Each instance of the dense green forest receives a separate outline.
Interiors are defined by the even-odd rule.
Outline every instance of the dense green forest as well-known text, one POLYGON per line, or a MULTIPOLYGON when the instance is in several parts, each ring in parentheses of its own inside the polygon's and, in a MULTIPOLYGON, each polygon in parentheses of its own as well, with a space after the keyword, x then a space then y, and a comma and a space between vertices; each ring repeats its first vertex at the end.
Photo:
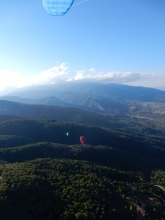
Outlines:
POLYGON ((133 133, 87 125, 72 123, 60 122, 52 120, 38 120, 15 118, 11 117, 1 120, 0 125, 0 219, 5 220, 30 220, 47 219, 51 220, 55 219, 64 220, 89 220, 145 219, 149 220, 161 219, 165 219, 165 197, 164 193, 165 179, 165 140, 164 136, 137 132, 133 133), (85 144, 80 144, 79 137, 85 135, 85 144))

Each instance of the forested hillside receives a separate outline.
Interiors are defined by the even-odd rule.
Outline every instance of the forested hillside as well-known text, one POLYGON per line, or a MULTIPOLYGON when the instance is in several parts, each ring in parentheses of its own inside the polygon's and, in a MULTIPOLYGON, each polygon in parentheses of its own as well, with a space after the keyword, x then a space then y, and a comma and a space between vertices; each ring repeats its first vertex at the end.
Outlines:
MULTIPOLYGON (((68 91, 63 93, 57 91, 52 93, 63 100, 59 100, 55 97, 47 97, 35 100, 13 97, 8 97, 13 101, 18 101, 32 104, 26 104, 8 101, 0 100, 0 215, 0 219, 5 220, 21 219, 44 220, 103 220, 143 219, 148 220, 165 219, 165 159, 164 92, 142 88, 134 88, 132 94, 128 91, 132 88, 119 85, 116 87, 92 88, 73 88, 74 94, 68 91), (85 144, 80 144, 81 135, 85 136, 85 144), (122 94, 123 88, 129 96, 122 94), (81 109, 91 110, 86 111, 81 109)), ((30 91, 21 94, 29 95, 30 91)), ((48 90, 45 95, 49 94, 48 90)))
MULTIPOLYGON (((164 137, 150 136, 146 135, 146 136, 140 134, 136 135, 118 131, 96 127, 91 127, 93 126, 71 123, 58 122, 51 120, 41 120, 21 119, 17 119, 19 120, 5 121, 0 123, 1 143, 2 148, 3 146, 3 141, 6 137, 9 142, 12 134, 13 139, 19 137, 26 138, 26 141, 33 142, 47 141, 56 143, 67 144, 76 144, 80 143, 79 137, 84 134, 85 138, 85 143, 93 145, 101 145, 110 146, 122 149, 139 154, 143 156, 157 157, 164 157, 164 152, 165 144, 164 137), (67 137, 66 133, 70 133, 67 137)), ((16 146, 18 146, 16 142, 16 146)))
POLYGON ((165 203, 164 191, 159 187, 164 187, 165 181, 165 144, 164 137, 145 134, 132 134, 115 130, 96 127, 81 124, 61 122, 50 120, 42 120, 20 119, 9 116, 1 116, 0 131, 0 219, 4 220, 23 219, 45 219, 73 220, 79 219, 84 220, 103 219, 107 220, 112 219, 137 219, 137 216, 142 219, 164 219, 165 203), (81 135, 85 135, 85 144, 81 145, 79 139, 81 135))

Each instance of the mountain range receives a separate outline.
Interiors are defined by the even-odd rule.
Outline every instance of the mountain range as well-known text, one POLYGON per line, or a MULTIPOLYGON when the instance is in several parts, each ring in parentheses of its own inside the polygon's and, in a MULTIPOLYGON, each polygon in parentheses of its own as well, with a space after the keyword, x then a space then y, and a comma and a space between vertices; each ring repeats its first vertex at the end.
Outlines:
POLYGON ((156 103, 158 106, 161 102, 164 108, 165 98, 165 91, 150 88, 138 87, 116 84, 101 84, 91 83, 75 84, 67 83, 65 84, 47 86, 29 87, 23 89, 19 89, 12 93, 7 96, 1 96, 0 99, 5 100, 18 102, 26 104, 30 104, 51 105, 67 107, 75 107, 84 110, 91 111, 104 114, 127 115, 131 113, 132 111, 135 112, 141 108, 141 103, 156 103))
POLYGON ((141 219, 164 219, 165 201, 164 193, 165 177, 165 166, 164 162, 165 156, 165 92, 154 89, 139 87, 132 87, 124 85, 75 84, 44 86, 36 88, 21 89, 0 98, 0 200, 0 219, 4 220, 41 219, 73 220, 116 219, 126 219, 130 220, 141 219), (85 136, 85 144, 80 144, 80 136, 85 136))

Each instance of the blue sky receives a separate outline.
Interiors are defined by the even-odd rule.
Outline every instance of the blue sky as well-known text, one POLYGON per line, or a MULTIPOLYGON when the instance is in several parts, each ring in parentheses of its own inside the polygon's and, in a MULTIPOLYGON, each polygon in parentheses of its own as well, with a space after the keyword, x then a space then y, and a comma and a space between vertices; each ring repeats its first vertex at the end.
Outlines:
MULTIPOLYGON (((153 87, 165 86, 165 0, 88 0, 87 2, 72 7, 66 15, 62 16, 49 16, 42 5, 42 0, 6 0, 0 2, 0 90, 4 90, 7 87, 18 87, 30 85, 56 83, 60 80, 75 81, 79 80, 122 83, 134 85, 153 87)), ((75 4, 81 2, 81 0, 75 0, 75 4)))

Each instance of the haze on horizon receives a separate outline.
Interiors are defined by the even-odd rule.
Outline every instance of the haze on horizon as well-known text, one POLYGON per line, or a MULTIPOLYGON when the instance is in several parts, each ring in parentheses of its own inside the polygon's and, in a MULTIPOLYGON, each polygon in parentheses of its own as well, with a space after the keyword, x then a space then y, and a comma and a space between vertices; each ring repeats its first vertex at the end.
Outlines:
MULTIPOLYGON (((165 16, 164 12, 165 6, 165 2, 160 0, 140 0, 136 1, 128 0, 105 0, 99 1, 90 0, 82 4, 72 7, 68 13, 62 17, 52 16, 48 15, 42 5, 42 0, 30 1, 26 0, 22 1, 16 0, 11 1, 7 0, 0 3, 0 23, 1 27, 0 56, 0 93, 11 89, 29 86, 54 84, 65 81, 70 82, 118 83, 137 86, 142 86, 156 88, 161 88, 165 87, 165 45, 164 41, 165 37, 165 31, 164 26, 165 16)), ((75 4, 80 1, 75 0, 75 4)))

